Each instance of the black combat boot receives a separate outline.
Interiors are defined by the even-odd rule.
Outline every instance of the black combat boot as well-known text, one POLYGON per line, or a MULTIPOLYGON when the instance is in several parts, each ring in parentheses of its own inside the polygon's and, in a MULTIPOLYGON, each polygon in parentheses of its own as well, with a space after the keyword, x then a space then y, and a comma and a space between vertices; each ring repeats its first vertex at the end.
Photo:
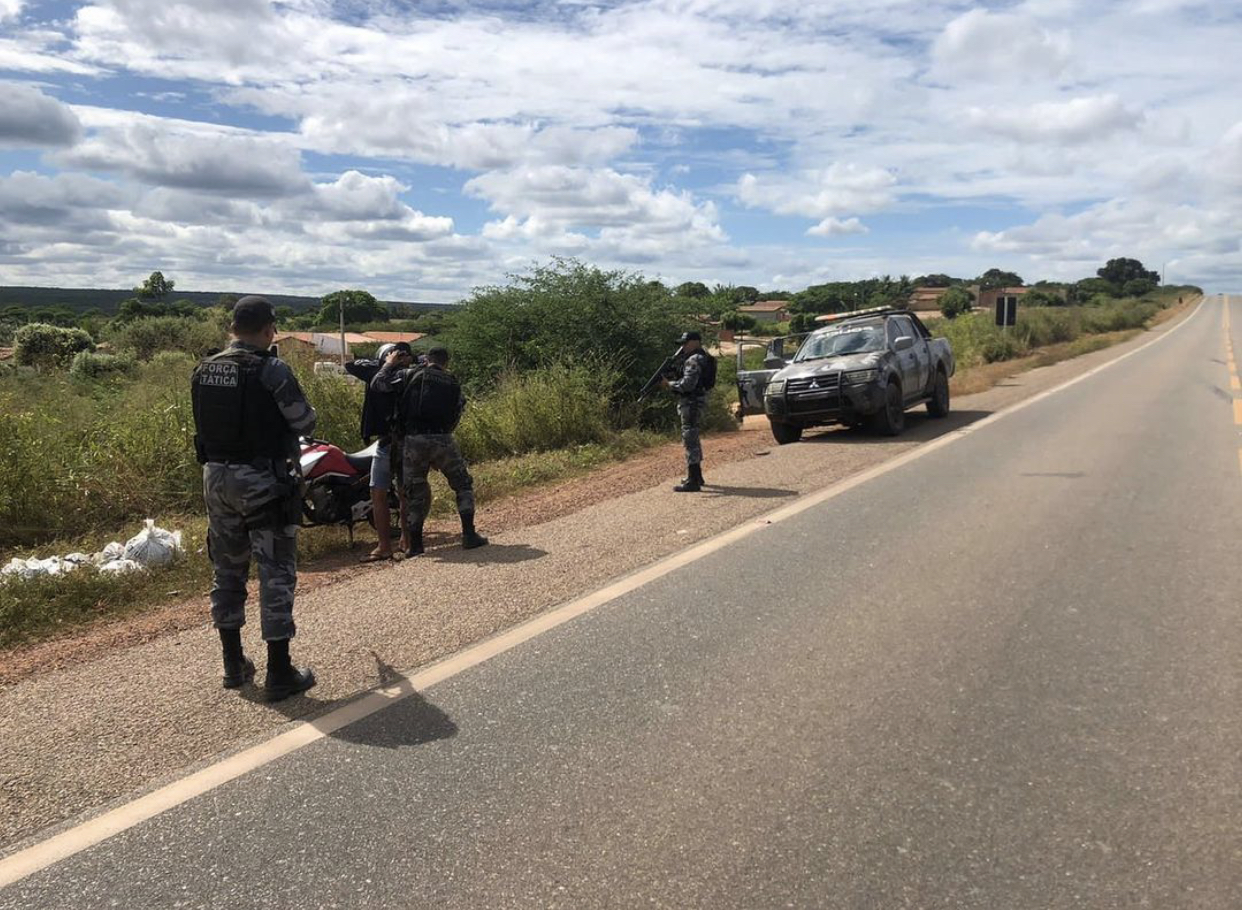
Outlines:
POLYGON ((704 483, 700 464, 689 466, 688 476, 682 483, 675 486, 673 491, 680 492, 700 492, 704 483))
POLYGON ((409 545, 404 554, 410 558, 421 555, 425 552, 423 538, 423 524, 421 523, 412 523, 409 530, 409 545))
POLYGON ((472 549, 482 547, 488 543, 488 539, 477 533, 474 523, 474 512, 461 513, 462 533, 462 545, 463 549, 472 549))
POLYGON ((268 641, 268 659, 265 684, 268 701, 278 701, 312 688, 317 683, 312 669, 298 669, 291 664, 289 653, 289 639, 268 641))
POLYGON ((219 629, 219 634, 222 646, 224 670, 222 686, 227 689, 240 688, 255 676, 255 668, 253 662, 244 656, 240 630, 232 629, 219 629))

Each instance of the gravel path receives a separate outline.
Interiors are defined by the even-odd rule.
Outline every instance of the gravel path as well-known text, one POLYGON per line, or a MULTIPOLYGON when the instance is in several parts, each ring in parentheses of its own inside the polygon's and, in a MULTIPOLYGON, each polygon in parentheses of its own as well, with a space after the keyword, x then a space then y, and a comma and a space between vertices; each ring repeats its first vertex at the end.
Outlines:
MULTIPOLYGON (((227 692, 219 687, 218 639, 206 623, 105 654, 92 661, 32 676, 0 691, 0 849, 134 791, 154 785, 195 763, 273 732, 290 719, 311 716, 392 678, 393 674, 429 662, 699 541, 777 508, 794 497, 828 485, 1087 370, 1150 338, 1150 333, 1128 344, 1016 377, 986 393, 957 400, 950 420, 930 421, 921 409, 911 414, 906 435, 893 441, 841 429, 813 435, 799 445, 769 449, 764 433, 733 434, 720 448, 745 459, 713 468, 714 439, 707 440, 705 473, 712 487, 699 496, 677 496, 668 489, 677 471, 674 449, 634 466, 619 465, 507 507, 525 516, 492 536, 492 546, 467 553, 457 548, 455 538, 441 537, 425 557, 364 572, 299 597, 294 659, 314 665, 321 684, 306 696, 273 707, 254 700, 255 691, 227 692), (530 514, 542 498, 547 510, 530 514)), ((261 657, 257 620, 245 629, 247 650, 261 657)), ((486 533, 496 527, 483 512, 479 524, 486 533)))

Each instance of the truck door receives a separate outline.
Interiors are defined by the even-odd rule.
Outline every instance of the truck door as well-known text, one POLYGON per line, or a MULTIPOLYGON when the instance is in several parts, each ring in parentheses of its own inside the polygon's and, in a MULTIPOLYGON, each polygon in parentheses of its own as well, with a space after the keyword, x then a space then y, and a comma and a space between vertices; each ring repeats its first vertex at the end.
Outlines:
POLYGON ((930 380, 931 356, 928 341, 909 319, 903 316, 897 316, 890 319, 890 326, 895 324, 897 337, 908 337, 913 339, 913 346, 897 354, 903 378, 903 390, 907 399, 915 399, 923 396, 930 380))

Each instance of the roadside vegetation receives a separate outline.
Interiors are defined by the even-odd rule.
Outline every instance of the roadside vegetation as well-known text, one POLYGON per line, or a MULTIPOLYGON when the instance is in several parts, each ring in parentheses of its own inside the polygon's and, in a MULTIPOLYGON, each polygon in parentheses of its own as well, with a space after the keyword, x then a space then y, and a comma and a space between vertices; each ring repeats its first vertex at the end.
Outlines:
MULTIPOLYGON (((98 550, 104 543, 133 535, 147 516, 184 533, 186 556, 174 565, 140 574, 108 577, 90 570, 31 581, 0 581, 0 649, 32 641, 101 617, 114 617, 206 591, 211 573, 205 556, 200 471, 193 455, 189 376, 198 357, 225 344, 229 300, 206 308, 171 300, 173 284, 156 271, 111 317, 94 310, 77 319, 55 312, 56 323, 32 323, 19 306, 0 311, 0 342, 15 345, 13 360, 0 363, 0 564, 14 557, 98 550)), ((450 314, 395 313, 364 291, 344 290, 325 296, 318 311, 285 315, 286 327, 333 328, 344 308, 348 329, 418 327, 428 333, 421 346, 446 343, 472 400, 457 434, 484 502, 570 477, 676 438, 674 410, 664 395, 638 404, 635 392, 672 350, 677 333, 701 325, 711 341, 720 326, 754 333, 758 326, 737 308, 758 299, 788 299, 793 327, 813 325, 818 313, 900 302, 915 284, 903 276, 818 286, 796 293, 691 282, 671 288, 631 273, 600 270, 573 260, 554 260, 497 286, 480 288, 450 314)), ((1116 297, 1095 285, 1093 297, 1047 292, 1056 305, 1022 307, 1018 327, 1002 332, 987 313, 958 311, 934 324, 934 331, 950 339, 962 374, 1043 351, 1071 356, 1143 327, 1190 288, 1138 288, 1141 297, 1116 297)), ((345 376, 315 372, 312 359, 294 356, 289 361, 320 416, 317 435, 351 450, 362 446, 358 429, 363 387, 345 376)), ((735 360, 722 356, 706 423, 707 431, 733 431, 735 360)), ((312 528, 300 538, 304 563, 343 554, 347 536, 341 528, 312 528)), ((451 513, 451 498, 436 480, 436 515, 451 513)), ((764 352, 747 350, 745 368, 760 367, 764 352)), ((1018 276, 987 273, 1004 287, 1018 276)), ((917 282, 954 279, 926 275, 917 282)), ((773 323, 764 334, 788 328, 773 323)))

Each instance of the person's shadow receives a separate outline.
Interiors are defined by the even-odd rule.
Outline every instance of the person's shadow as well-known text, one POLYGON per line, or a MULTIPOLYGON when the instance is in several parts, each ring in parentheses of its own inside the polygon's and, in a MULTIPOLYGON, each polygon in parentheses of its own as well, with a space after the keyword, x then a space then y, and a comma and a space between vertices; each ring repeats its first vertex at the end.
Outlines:
POLYGON ((418 558, 447 563, 502 564, 512 564, 537 560, 547 555, 547 551, 524 544, 502 544, 493 542, 481 547, 466 551, 457 546, 453 546, 431 550, 418 558))
POLYGON ((704 483, 701 492, 710 497, 731 497, 765 499, 772 499, 793 497, 798 495, 796 491, 776 488, 726 486, 709 483, 704 483))
POLYGON ((426 699, 409 680, 372 651, 379 677, 379 686, 356 697, 336 700, 319 700, 314 695, 314 690, 277 702, 267 702, 261 685, 248 685, 240 691, 243 698, 267 706, 291 720, 303 720, 326 737, 361 745, 393 749, 420 745, 455 736, 459 729, 447 713, 426 699))

